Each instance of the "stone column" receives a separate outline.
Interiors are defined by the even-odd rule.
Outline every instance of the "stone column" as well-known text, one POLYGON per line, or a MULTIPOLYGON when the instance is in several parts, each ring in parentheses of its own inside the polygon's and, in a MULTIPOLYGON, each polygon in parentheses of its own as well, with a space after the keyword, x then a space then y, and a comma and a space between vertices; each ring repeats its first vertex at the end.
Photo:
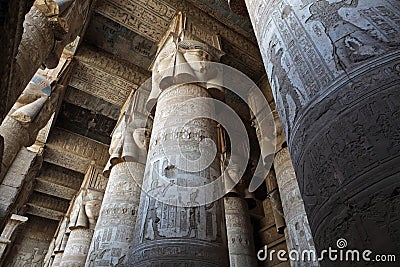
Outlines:
POLYGON ((78 227, 71 230, 68 241, 59 266, 64 267, 69 267, 84 266, 88 253, 91 242, 93 235, 93 231, 94 230, 82 227, 78 227))
MULTIPOLYGON (((296 250, 301 256, 303 251, 315 251, 315 247, 309 224, 300 192, 295 173, 292 164, 288 149, 289 148, 284 148, 275 155, 274 166, 276 174, 277 183, 278 183, 287 229, 287 241, 289 250, 296 250)), ((319 266, 318 261, 293 261, 291 266, 319 266)))
POLYGON ((113 166, 109 177, 109 181, 101 208, 100 214, 86 262, 86 266, 111 266, 115 264, 122 264, 128 260, 128 254, 133 242, 134 230, 140 195, 140 186, 139 182, 143 179, 145 164, 130 162, 122 162, 113 166))
POLYGON ((400 170, 399 126, 400 93, 398 89, 400 56, 400 20, 399 2, 395 0, 342 0, 338 1, 318 0, 269 1, 245 0, 248 8, 285 133, 316 246, 320 251, 334 245, 339 238, 345 238, 353 249, 369 249, 377 253, 389 254, 399 250, 399 214, 386 215, 399 206, 397 198, 400 181, 398 174, 400 170))
POLYGON ((89 228, 89 219, 86 214, 84 204, 81 202, 77 217, 72 223, 69 228, 70 230, 67 244, 63 253, 61 261, 59 266, 63 267, 67 267, 84 266, 88 253, 91 242, 93 235, 94 230, 89 228))
MULTIPOLYGON (((276 228, 278 233, 283 234, 286 226, 284 216, 282 204, 281 199, 279 192, 277 181, 275 174, 276 173, 272 170, 271 169, 266 178, 266 183, 273 215, 275 222, 276 228)), ((267 203, 265 200, 263 203, 264 210, 270 207, 266 207, 267 203)))
POLYGON ((23 146, 27 147, 34 144, 39 131, 46 125, 56 108, 60 94, 64 87, 60 85, 53 85, 54 80, 51 80, 38 72, 32 79, 24 91, 20 96, 10 112, 3 122, 0 127, 0 135, 4 137, 4 151, 0 175, 0 180, 1 182, 17 154, 23 146))
POLYGON ((59 267, 65 267, 84 266, 87 259, 95 228, 100 214, 100 210, 103 198, 107 180, 98 169, 94 160, 92 162, 87 171, 80 191, 74 202, 70 212, 69 230, 65 234, 69 234, 59 267))
POLYGON ((109 151, 111 156, 109 161, 103 173, 109 178, 95 231, 86 263, 86 267, 97 266, 115 266, 127 263, 134 236, 134 232, 140 197, 141 188, 146 162, 149 127, 145 111, 145 106, 143 100, 148 98, 149 92, 142 88, 133 94, 132 98, 127 103, 129 107, 124 111, 114 131, 109 151))
POLYGON ((64 233, 60 244, 54 251, 54 255, 50 266, 53 267, 58 267, 61 265, 62 259, 66 246, 68 242, 69 235, 68 235, 64 233))
POLYGON ((195 23, 188 18, 179 13, 170 28, 162 42, 158 55, 153 67, 153 84, 150 100, 157 101, 157 105, 143 185, 135 231, 134 246, 129 262, 133 266, 227 266, 227 249, 223 234, 225 233, 222 200, 204 203, 208 193, 211 197, 214 192, 204 192, 200 187, 213 181, 220 176, 219 156, 211 152, 216 151, 217 135, 216 122, 208 118, 214 117, 214 105, 208 101, 211 97, 206 85, 194 83, 208 71, 207 62, 219 59, 218 40, 216 35, 208 32, 199 25, 189 25, 195 23), (192 35, 200 32, 204 34, 202 39, 217 41, 209 45, 195 40, 200 39, 192 35), (178 65, 185 62, 193 64, 178 65), (194 30, 198 32, 187 32, 194 30))
POLYGON ((6 225, 0 237, 0 264, 4 258, 4 254, 7 248, 8 244, 10 244, 12 240, 12 236, 14 232, 18 226, 24 223, 28 220, 28 218, 20 215, 13 214, 6 225))
POLYGON ((244 266, 249 267, 253 267, 257 266, 257 261, 256 254, 254 250, 253 229, 248 211, 247 201, 239 197, 224 197, 225 217, 230 264, 231 267, 240 267, 244 266))

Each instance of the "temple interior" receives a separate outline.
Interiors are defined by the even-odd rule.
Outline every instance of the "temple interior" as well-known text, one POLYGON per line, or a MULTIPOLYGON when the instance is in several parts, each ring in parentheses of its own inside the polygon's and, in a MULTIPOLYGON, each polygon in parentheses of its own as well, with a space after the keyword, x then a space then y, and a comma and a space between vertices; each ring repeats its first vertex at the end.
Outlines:
POLYGON ((400 0, 45 0, 0 0, 0 102, 0 266, 90 267, 103 266, 165 267, 206 267, 399 266, 400 248, 400 0))

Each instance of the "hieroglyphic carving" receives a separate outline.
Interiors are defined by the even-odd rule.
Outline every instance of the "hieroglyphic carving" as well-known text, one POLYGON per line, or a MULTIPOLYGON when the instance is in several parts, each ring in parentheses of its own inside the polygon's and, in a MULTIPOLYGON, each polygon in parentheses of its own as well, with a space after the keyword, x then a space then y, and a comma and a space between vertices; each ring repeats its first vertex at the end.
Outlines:
POLYGON ((63 101, 70 103, 88 110, 92 110, 98 114, 111 118, 114 120, 118 120, 119 115, 120 111, 120 107, 119 107, 97 97, 79 90, 72 87, 68 87, 65 94, 63 101))
POLYGON ((89 229, 82 228, 78 228, 72 230, 65 249, 63 254, 60 266, 62 267, 77 266, 84 266, 85 261, 88 253, 93 234, 93 230, 89 229))
POLYGON ((66 187, 74 189, 76 192, 80 187, 83 180, 83 175, 75 171, 67 169, 54 165, 44 162, 40 171, 40 173, 37 179, 60 185, 66 187))
MULTIPOLYGON (((94 160, 100 166, 105 166, 107 162, 108 158, 108 146, 90 139, 65 131, 56 128, 53 129, 48 141, 48 145, 47 145, 50 149, 63 151, 67 154, 69 152, 78 156, 79 156, 87 161, 94 160)), ((48 160, 52 160, 49 156, 48 160)), ((73 170, 75 168, 69 168, 73 170)), ((84 172, 86 172, 86 168, 84 172)))
POLYGON ((90 42, 100 48, 129 62, 146 70, 148 69, 157 50, 157 46, 156 43, 137 33, 132 31, 120 24, 101 15, 96 13, 92 18, 89 26, 85 35, 90 42))
POLYGON ((133 83, 116 76, 110 74, 104 70, 95 67, 88 64, 82 62, 78 62, 75 67, 74 72, 71 78, 69 85, 75 88, 96 96, 104 100, 117 106, 121 106, 126 100, 132 90, 136 90, 138 86, 133 83))
POLYGON ((153 41, 159 41, 164 32, 167 28, 176 11, 174 7, 162 1, 131 0, 127 1, 119 0, 101 0, 95 11, 107 17, 120 23, 129 29, 142 35, 153 41))
POLYGON ((107 53, 101 51, 95 50, 91 47, 85 46, 81 46, 76 57, 79 61, 103 70, 111 74, 115 75, 133 83, 138 86, 145 82, 151 75, 148 71, 142 69, 130 63, 124 62, 117 58, 112 56, 107 53))
MULTIPOLYGON (((352 0, 349 2, 343 0, 335 3, 331 3, 326 0, 320 0, 313 3, 309 8, 311 15, 306 21, 318 21, 323 25, 324 29, 332 44, 333 50, 334 61, 338 70, 346 69, 353 66, 358 63, 383 54, 389 50, 387 43, 372 35, 366 30, 347 20, 343 19, 339 12, 341 9, 350 8, 357 8, 359 0, 352 0)), ((384 24, 380 24, 378 29, 383 28, 384 24)), ((384 5, 382 9, 386 9, 384 5)), ((372 6, 369 10, 373 8, 372 6)))
POLYGON ((253 267, 258 266, 254 249, 253 230, 251 226, 250 218, 246 201, 238 197, 224 197, 225 216, 228 246, 230 261, 230 266, 244 266, 253 267))
POLYGON ((76 192, 76 190, 71 188, 56 184, 36 177, 35 182, 34 190, 41 193, 69 200, 73 197, 76 192))
POLYGON ((8 255, 4 264, 4 266, 16 267, 25 266, 33 266, 37 267, 42 266, 45 254, 47 250, 53 235, 56 230, 58 222, 30 215, 27 215, 28 221, 24 225, 24 230, 19 232, 15 238, 15 242, 8 255))
POLYGON ((63 212, 65 213, 68 209, 69 205, 69 201, 56 198, 50 196, 45 194, 34 192, 30 197, 28 205, 43 207, 49 209, 58 211, 63 212))
MULTIPOLYGON (((288 240, 288 247, 290 251, 294 249, 300 252, 305 250, 310 251, 310 250, 315 251, 315 247, 310 227, 305 210, 304 204, 301 195, 289 153, 288 147, 286 147, 279 151, 276 155, 274 163, 277 181, 282 203, 287 230, 288 240)), ((304 258, 300 261, 293 262, 294 266, 319 266, 318 262, 309 261, 304 258)))
MULTIPOLYGON (((393 188, 399 185, 391 180, 390 172, 381 170, 382 163, 387 161, 386 170, 398 171, 398 152, 397 148, 398 136, 398 117, 396 111, 400 97, 394 89, 399 83, 399 55, 397 51, 400 46, 398 35, 400 31, 398 2, 393 0, 361 1, 328 1, 324 0, 304 1, 274 1, 262 2, 247 0, 248 5, 268 73, 277 65, 272 64, 269 51, 273 45, 283 49, 282 66, 289 80, 306 95, 309 100, 299 108, 291 130, 289 129, 288 143, 312 230, 314 234, 317 247, 321 249, 328 247, 339 236, 352 241, 353 246, 366 247, 379 251, 394 251, 400 233, 392 230, 382 231, 377 229, 392 229, 390 220, 359 220, 367 211, 366 204, 370 199, 384 198, 390 194, 385 189, 391 183, 393 188), (358 230, 367 228, 370 233, 380 231, 379 244, 367 244, 367 239, 364 234, 354 235, 358 230), (312 53, 310 57, 303 48, 306 43, 312 53), (295 47, 301 53, 294 53, 291 47, 295 47), (289 36, 298 36, 292 43, 289 36), (311 74, 321 70, 321 75, 311 74), (315 62, 313 54, 319 55, 315 62)), ((290 129, 289 119, 283 116, 285 105, 277 101, 283 125, 290 129)), ((383 209, 377 213, 382 219, 387 212, 383 209)), ((278 95, 281 88, 271 83, 274 90, 278 95)))
POLYGON ((100 214, 86 262, 86 267, 99 266, 108 266, 118 264, 126 264, 128 259, 128 254, 133 242, 134 230, 139 203, 140 189, 140 181, 142 180, 145 166, 141 163, 129 162, 115 164, 112 169, 101 209, 100 214))
POLYGON ((220 201, 216 201, 207 205, 196 205, 201 197, 195 187, 211 182, 219 176, 220 168, 217 158, 213 160, 211 165, 204 170, 189 172, 174 166, 168 158, 172 158, 181 164, 187 164, 185 158, 192 158, 198 156, 198 144, 202 139, 199 134, 197 137, 190 133, 197 132, 216 141, 216 127, 210 119, 200 119, 200 123, 191 117, 210 117, 209 113, 213 111, 211 106, 198 104, 194 105, 185 105, 184 100, 199 96, 207 97, 208 93, 203 87, 193 84, 169 87, 159 96, 151 140, 149 153, 143 185, 150 194, 142 193, 135 233, 135 246, 130 257, 131 264, 138 266, 146 266, 150 264, 159 267, 164 260, 169 261, 191 263, 195 267, 205 263, 209 266, 225 266, 224 247, 221 222, 223 221, 220 201), (185 194, 175 190, 167 190, 171 187, 165 184, 165 180, 169 180, 171 184, 193 187, 192 192, 185 194), (179 117, 174 116, 174 121, 165 123, 168 118, 168 109, 179 109, 179 117), (162 197, 167 203, 157 200, 154 196, 162 197), (182 152, 176 145, 178 138, 182 152), (191 251, 185 248, 191 246, 191 251), (167 133, 172 133, 167 138, 167 133), (161 147, 165 150, 162 153, 161 147), (219 253, 219 257, 214 257, 219 253), (183 120, 186 124, 182 125, 183 120))

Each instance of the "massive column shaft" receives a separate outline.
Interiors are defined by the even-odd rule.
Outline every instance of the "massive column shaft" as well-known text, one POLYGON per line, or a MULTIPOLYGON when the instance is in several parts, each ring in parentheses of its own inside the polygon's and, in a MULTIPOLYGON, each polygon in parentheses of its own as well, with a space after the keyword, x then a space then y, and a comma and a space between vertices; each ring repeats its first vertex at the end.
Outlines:
POLYGON ((338 1, 318 0, 268 1, 246 0, 279 113, 286 135, 295 170, 316 245, 320 251, 334 245, 339 238, 346 238, 350 247, 361 250, 368 249, 378 253, 393 253, 399 250, 399 214, 392 212, 398 205, 399 174, 400 170, 399 127, 400 94, 399 88, 400 6, 397 0, 342 0, 338 1))
POLYGON ((163 39, 153 67, 153 81, 149 104, 154 100, 157 102, 152 133, 143 184, 144 191, 141 196, 135 231, 134 246, 130 259, 130 264, 136 266, 227 266, 227 252, 222 201, 211 199, 217 194, 211 190, 207 191, 203 188, 220 176, 219 156, 216 152, 217 136, 217 123, 210 118, 215 118, 215 110, 207 84, 204 80, 205 74, 209 71, 208 64, 211 60, 219 60, 220 50, 218 37, 182 14, 178 14, 163 39), (201 39, 212 43, 206 44, 197 40, 201 39), (202 76, 203 83, 196 83, 202 76), (194 35, 202 33, 201 38, 194 35))
MULTIPOLYGON (((287 228, 288 248, 289 250, 296 250, 301 256, 303 251, 311 251, 315 252, 315 247, 308 220, 294 170, 292 164, 289 153, 288 148, 284 148, 278 152, 275 157, 274 166, 276 174, 276 178, 279 188, 285 220, 287 228)), ((317 261, 306 259, 300 259, 300 260, 292 262, 292 266, 319 266, 317 261)))
POLYGON ((226 266, 226 258, 227 252, 222 236, 223 230, 223 214, 221 201, 216 201, 207 205, 197 206, 202 196, 198 196, 198 187, 208 183, 220 175, 220 164, 216 158, 207 169, 194 171, 198 166, 182 166, 192 163, 190 159, 194 160, 200 156, 199 145, 203 139, 208 138, 216 142, 216 123, 209 119, 190 119, 202 117, 211 118, 212 107, 199 101, 192 105, 186 105, 185 101, 198 97, 209 97, 208 91, 199 85, 191 84, 170 87, 162 92, 158 100, 145 176, 143 183, 148 186, 150 196, 143 192, 141 197, 135 237, 136 244, 132 258, 134 266, 175 266, 181 264, 189 264, 193 266, 226 266), (189 186, 193 189, 186 188, 189 192, 178 192, 173 187, 174 183, 183 187, 189 186), (164 115, 171 112, 171 106, 182 112, 177 112, 173 119, 164 115), (168 186, 162 186, 169 180, 174 190, 168 190, 168 186), (162 194, 171 195, 167 203, 163 203, 166 199, 162 194), (159 195, 163 201, 155 197, 159 195), (190 194, 189 199, 185 194, 190 194))

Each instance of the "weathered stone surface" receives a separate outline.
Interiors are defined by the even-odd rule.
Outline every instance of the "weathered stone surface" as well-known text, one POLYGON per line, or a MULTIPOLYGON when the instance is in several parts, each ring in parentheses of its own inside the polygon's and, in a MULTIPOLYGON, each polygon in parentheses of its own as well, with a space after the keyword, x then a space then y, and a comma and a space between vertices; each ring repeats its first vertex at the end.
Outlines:
POLYGON ((57 223, 58 222, 30 215, 28 215, 28 221, 22 226, 24 230, 19 232, 15 239, 15 243, 12 248, 5 261, 4 266, 16 267, 25 266, 42 266, 45 254, 47 250, 53 235, 57 227, 57 223))
POLYGON ((93 230, 89 229, 81 228, 77 228, 72 230, 71 231, 67 245, 63 254, 60 266, 63 267, 75 267, 84 266, 89 249, 93 234, 93 230))
POLYGON ((34 153, 29 151, 25 148, 22 148, 19 152, 1 184, 0 185, 0 228, 2 230, 4 225, 13 212, 24 205, 29 197, 34 179, 41 165, 41 157, 34 153))
POLYGON ((72 87, 68 87, 65 95, 63 101, 70 103, 88 110, 92 110, 98 114, 111 118, 117 121, 120 113, 120 107, 112 104, 102 99, 95 96, 72 87))
POLYGON ((124 162, 113 166, 100 212, 100 216, 97 223, 85 266, 100 266, 127 265, 130 249, 134 240, 134 231, 140 195, 140 181, 143 179, 145 164, 130 162, 124 162))
POLYGON ((8 117, 3 121, 0 127, 0 133, 5 140, 4 149, 5 153, 3 155, 1 166, 0 177, 0 181, 2 181, 13 161, 17 155, 17 154, 25 142, 30 139, 28 130, 22 126, 19 122, 12 118, 8 117))
MULTIPOLYGON (((276 178, 279 188, 285 220, 287 228, 287 243, 289 250, 296 250, 300 253, 303 251, 315 251, 315 247, 310 227, 305 210, 304 205, 298 185, 295 172, 290 157, 288 148, 286 147, 279 151, 276 155, 274 162, 274 166, 276 174, 276 178)), ((302 258, 301 260, 292 262, 292 266, 319 266, 318 262, 309 261, 302 258)))
MULTIPOLYGON (((66 2, 67 12, 63 9, 48 8, 47 3, 37 2, 28 13, 24 22, 24 30, 16 57, 16 61, 11 70, 12 72, 9 86, 14 89, 10 91, 10 103, 14 103, 40 66, 44 63, 50 68, 55 68, 60 58, 63 48, 74 40, 81 30, 88 13, 89 8, 91 1, 73 2, 72 1, 66 2)), ((51 2, 57 6, 57 3, 51 2)))
MULTIPOLYGON (((184 195, 180 196, 170 197, 170 205, 153 198, 158 191, 161 197, 163 186, 157 188, 157 181, 167 176, 177 184, 183 186, 199 186, 220 174, 220 167, 216 159, 206 171, 192 173, 182 170, 168 163, 168 157, 179 157, 179 149, 172 134, 162 140, 163 133, 182 132, 183 130, 180 121, 191 121, 184 126, 190 127, 191 131, 202 130, 204 135, 211 139, 216 140, 216 127, 210 119, 200 119, 204 122, 199 125, 195 123, 196 119, 191 120, 191 116, 198 117, 201 113, 205 118, 212 109, 201 105, 193 106, 189 112, 180 114, 181 119, 165 123, 166 117, 160 114, 168 114, 171 105, 177 107, 187 100, 197 96, 207 97, 208 93, 204 88, 192 84, 168 88, 160 95, 156 112, 145 176, 143 182, 148 190, 152 192, 152 197, 142 192, 134 241, 135 246, 130 259, 135 266, 156 266, 178 264, 191 264, 195 266, 226 266, 226 248, 222 237, 224 229, 222 225, 223 220, 222 213, 221 201, 217 201, 209 205, 196 207, 182 207, 178 201, 191 201, 195 204, 198 196, 195 192, 191 194, 191 200, 187 199, 184 195), (168 169, 172 169, 169 174, 168 169)), ((179 144, 185 148, 184 154, 189 157, 195 156, 197 152, 197 144, 201 140, 187 139, 178 135, 181 143, 186 141, 187 145, 179 144)), ((166 187, 165 193, 172 194, 166 187)))
POLYGON ((32 0, 18 0, 14 1, 2 1, 0 8, 0 29, 2 33, 2 41, 0 44, 0 57, 1 59, 0 64, 0 124, 14 103, 17 98, 14 98, 12 90, 15 88, 9 88, 9 81, 12 67, 15 62, 15 56, 16 56, 23 32, 23 24, 26 14, 32 6, 34 1, 32 0))
POLYGON ((352 247, 361 250, 367 248, 377 253, 392 253, 399 250, 400 233, 394 229, 399 228, 398 212, 390 213, 389 218, 387 211, 395 209, 398 204, 399 170, 399 104, 400 95, 397 89, 400 79, 398 73, 399 66, 400 14, 398 1, 388 0, 368 1, 364 0, 338 1, 317 0, 309 1, 262 1, 246 0, 285 132, 316 245, 319 250, 328 248, 340 238, 345 238, 352 247))
POLYGON ((46 145, 45 156, 45 161, 84 174, 93 159, 100 167, 106 165, 108 158, 108 146, 85 137, 55 128, 49 136, 48 144, 46 145))
POLYGON ((58 221, 60 220, 68 209, 69 201, 63 199, 40 193, 34 192, 30 197, 27 204, 28 210, 27 208, 27 213, 48 219, 58 221))
POLYGON ((250 218, 248 211, 247 203, 245 200, 238 197, 225 197, 224 200, 225 216, 228 246, 230 265, 232 267, 238 267, 242 266, 251 267, 257 267, 257 261, 256 254, 254 250, 253 229, 251 225, 250 218))
POLYGON ((14 233, 18 226, 24 223, 28 220, 28 218, 20 215, 12 214, 12 215, 8 221, 3 231, 0 236, 0 264, 4 260, 5 252, 8 245, 12 242, 11 240, 14 233))

